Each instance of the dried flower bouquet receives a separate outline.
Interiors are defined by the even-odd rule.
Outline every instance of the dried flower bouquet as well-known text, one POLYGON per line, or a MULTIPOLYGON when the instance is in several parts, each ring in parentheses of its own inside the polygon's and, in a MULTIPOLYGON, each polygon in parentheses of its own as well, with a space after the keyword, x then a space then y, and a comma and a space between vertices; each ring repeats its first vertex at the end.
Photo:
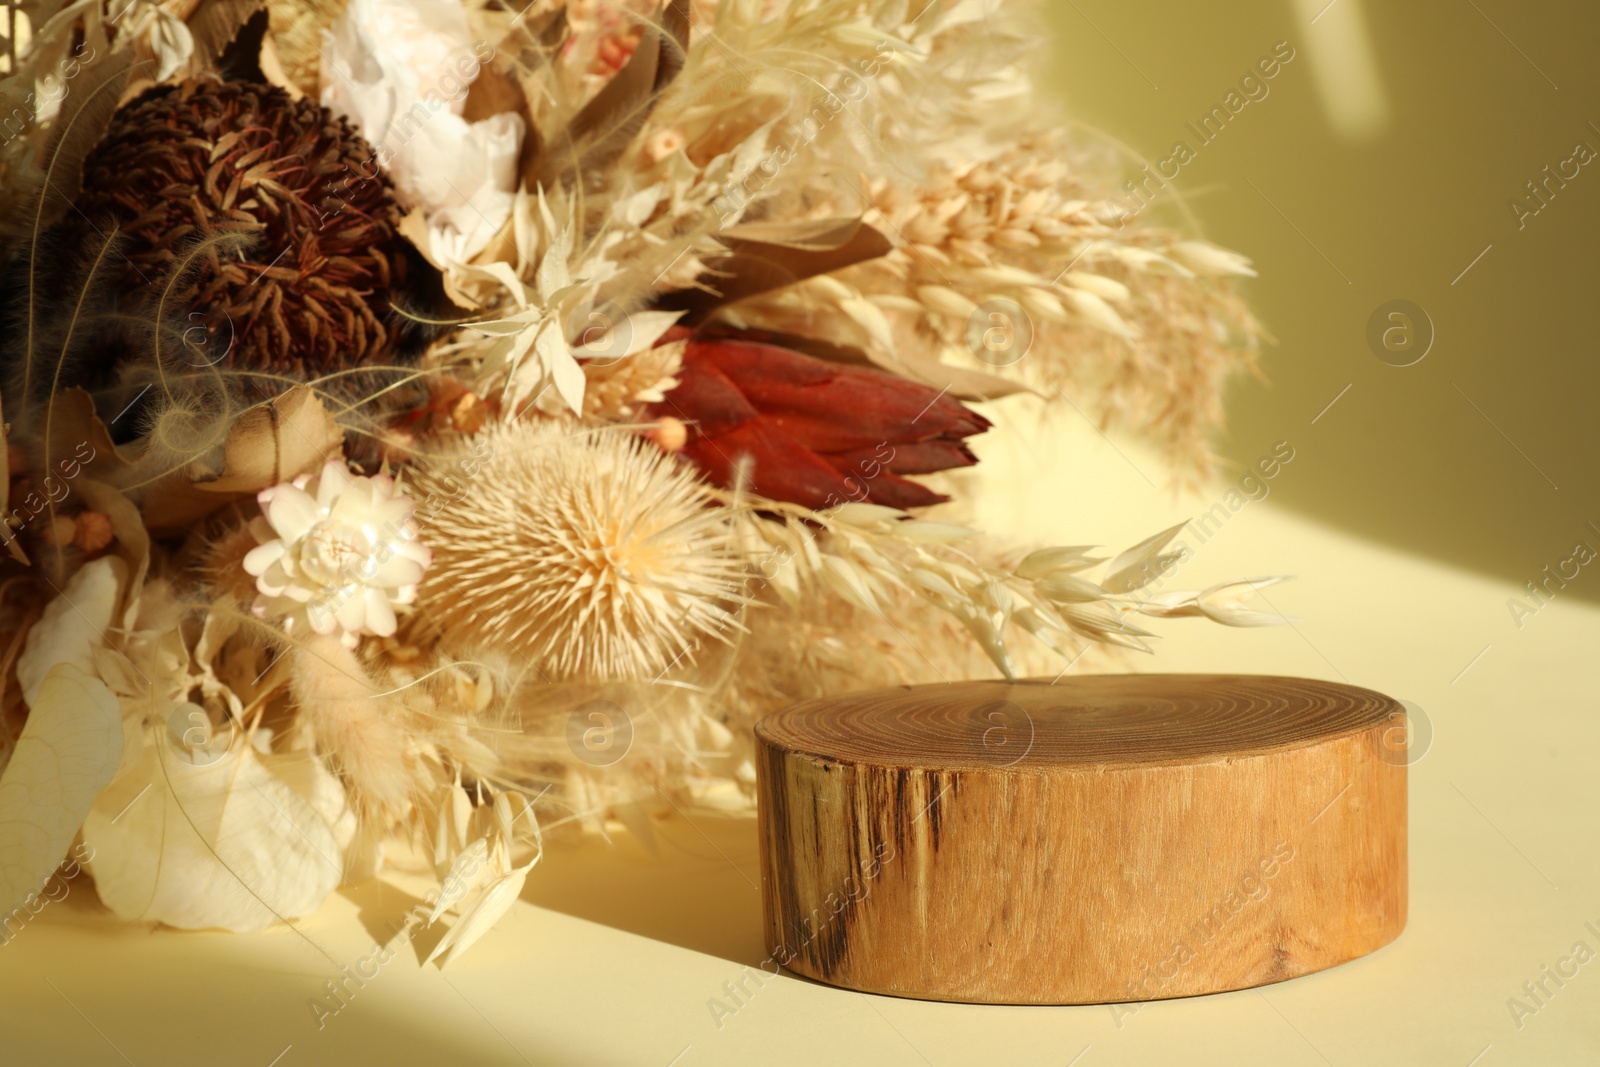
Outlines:
POLYGON ((1148 589, 1179 559, 1170 529, 1108 560, 1087 547, 1008 547, 977 532, 939 472, 975 465, 991 420, 1013 417, 1016 393, 1061 396, 1163 444, 1180 476, 1205 470, 1223 379, 1250 364, 1258 331, 1228 281, 1251 271, 1243 258, 1130 214, 1028 85, 1028 10, 986 1, 542 0, 28 0, 8 9, 0 97, 6 439, 0 601, 0 914, 28 905, 70 849, 119 918, 246 931, 311 913, 341 882, 404 866, 438 876, 430 921, 452 921, 435 956, 462 952, 508 908, 556 827, 648 829, 654 808, 751 803, 751 723, 792 700, 869 685, 1065 669, 1091 644, 1147 649, 1138 616, 1202 615, 1233 626, 1275 621, 1243 604, 1262 579, 1183 594, 1148 589))

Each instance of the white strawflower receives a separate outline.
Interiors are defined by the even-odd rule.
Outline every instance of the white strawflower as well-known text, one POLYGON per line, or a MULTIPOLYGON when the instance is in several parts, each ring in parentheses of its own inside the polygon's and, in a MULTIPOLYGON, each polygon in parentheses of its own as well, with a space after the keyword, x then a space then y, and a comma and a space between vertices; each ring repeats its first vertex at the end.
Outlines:
POLYGON ((396 632, 395 606, 414 602, 422 577, 432 558, 431 550, 418 542, 413 516, 416 500, 400 493, 391 476, 353 476, 340 461, 328 461, 318 476, 305 475, 262 491, 258 497, 265 517, 251 521, 251 529, 261 544, 245 555, 244 568, 255 577, 259 595, 253 609, 260 618, 284 618, 286 633, 304 626, 319 634, 339 633, 345 645, 353 648, 362 633, 388 637, 396 632))

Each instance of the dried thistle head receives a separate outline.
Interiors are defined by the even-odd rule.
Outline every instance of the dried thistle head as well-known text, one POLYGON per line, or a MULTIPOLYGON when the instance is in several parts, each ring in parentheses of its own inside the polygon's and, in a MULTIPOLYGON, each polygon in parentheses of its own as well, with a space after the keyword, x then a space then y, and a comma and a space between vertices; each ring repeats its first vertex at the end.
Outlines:
POLYGON ((711 489, 673 458, 632 434, 614 430, 576 432, 559 424, 502 423, 423 463, 411 482, 421 534, 435 552, 419 593, 416 614, 450 650, 493 649, 530 661, 548 679, 630 679, 652 676, 689 657, 699 640, 723 635, 735 625, 729 609, 740 596, 744 572, 735 553, 723 510, 712 507, 711 489))
POLYGON ((115 231, 116 247, 100 266, 95 283, 116 293, 121 306, 158 314, 167 373, 218 366, 306 378, 355 367, 390 364, 424 333, 391 310, 426 280, 426 265, 398 232, 402 212, 372 148, 341 119, 311 100, 294 100, 282 89, 249 82, 202 78, 153 89, 122 109, 85 163, 83 190, 54 236, 66 247, 96 248, 115 231), (219 233, 240 235, 233 242, 207 243, 219 233))

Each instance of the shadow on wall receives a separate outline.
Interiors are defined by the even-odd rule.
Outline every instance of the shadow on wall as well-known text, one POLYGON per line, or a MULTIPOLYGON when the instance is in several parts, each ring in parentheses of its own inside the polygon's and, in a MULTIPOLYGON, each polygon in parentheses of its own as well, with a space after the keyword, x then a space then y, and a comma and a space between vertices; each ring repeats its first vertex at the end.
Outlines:
POLYGON ((1261 276, 1246 289, 1276 343, 1262 354, 1267 383, 1240 382, 1228 400, 1231 426, 1221 449, 1243 469, 1275 440, 1296 442, 1296 466, 1274 485, 1274 499, 1321 521, 1511 582, 1530 611, 1553 598, 1600 600, 1600 568, 1583 565, 1600 547, 1600 433, 1593 235, 1600 231, 1600 75, 1587 52, 1600 32, 1600 8, 1570 1, 1531 12, 1509 6, 1442 3, 1361 6, 1356 0, 1258 0, 1163 7, 1161 18, 1103 0, 1048 8, 1052 38, 1044 74, 1075 117, 1114 134, 1146 155, 1127 164, 1127 178, 1171 152, 1263 53, 1288 46, 1298 57, 1222 126, 1151 205, 1175 219, 1180 195, 1202 220, 1208 238, 1253 257, 1261 276))

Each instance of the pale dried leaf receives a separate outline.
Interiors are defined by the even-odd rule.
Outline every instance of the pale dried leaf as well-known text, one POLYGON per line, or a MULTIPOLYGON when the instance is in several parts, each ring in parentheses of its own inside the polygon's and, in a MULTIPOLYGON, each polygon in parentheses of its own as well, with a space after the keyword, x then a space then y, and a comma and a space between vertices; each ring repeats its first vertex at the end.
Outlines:
POLYGON ((886 351, 892 353, 896 350, 892 329, 881 308, 872 302, 857 296, 852 296, 839 301, 839 306, 842 311, 863 328, 876 344, 886 351))
POLYGON ((48 418, 49 432, 45 444, 45 465, 47 469, 67 471, 60 466, 65 463, 76 463, 99 479, 115 484, 118 475, 133 464, 117 450, 105 425, 96 412, 93 398, 82 388, 75 387, 59 392, 52 402, 48 418))
POLYGON ((926 590, 954 602, 958 602, 964 599, 960 591, 942 576, 935 572, 926 568, 915 568, 910 572, 912 580, 926 590))
POLYGON ((1072 310, 1091 326, 1120 337, 1131 339, 1139 335, 1138 329, 1125 321, 1106 300, 1090 291, 1077 289, 1065 289, 1063 293, 1072 310))
POLYGON ((1032 552, 1019 563, 1014 572, 1019 578, 1032 581, 1058 569, 1071 572, 1087 569, 1105 560, 1090 555, 1098 546, 1086 545, 1082 546, 1064 546, 1044 548, 1032 552))
POLYGON ((310 386, 298 386, 244 412, 229 430, 223 444, 220 473, 191 465, 151 487, 144 499, 140 512, 151 533, 158 536, 182 532, 229 502, 318 469, 343 452, 343 431, 310 386))
POLYGON ((1228 626, 1241 627, 1275 626, 1292 623, 1294 619, 1277 612, 1262 612, 1244 606, 1259 591, 1287 579, 1283 575, 1222 583, 1205 590, 1198 598, 1199 609, 1211 620, 1228 626))
POLYGON ((1160 552, 1187 526, 1185 522, 1173 526, 1144 540, 1115 557, 1108 566, 1101 584, 1111 593, 1125 593, 1142 587, 1162 576, 1179 555, 1171 554, 1163 556, 1160 552))
POLYGON ((1064 280, 1069 286, 1092 293, 1108 301, 1125 302, 1131 299, 1131 292, 1127 286, 1113 279, 1094 273, 1073 271, 1066 274, 1064 280))
POLYGON ((1187 267, 1204 276, 1224 277, 1231 276, 1256 277, 1257 274, 1248 258, 1236 252, 1221 248, 1204 241, 1185 241, 1175 244, 1171 249, 1174 258, 1187 267))
POLYGON ((487 838, 479 838, 466 846, 455 858, 441 883, 439 896, 427 920, 429 924, 435 922, 446 912, 467 898, 488 872, 489 850, 487 838))
POLYGON ((1104 600, 1108 592, 1101 586, 1064 571, 1056 571, 1045 576, 1033 584, 1036 591, 1056 604, 1085 603, 1104 600))
POLYGON ((491 884, 471 906, 466 909, 458 920, 437 944, 424 963, 432 962, 438 958, 441 969, 462 954, 479 939, 514 905, 524 886, 527 874, 533 863, 514 869, 491 884))
POLYGON ((184 929, 219 928, 245 933, 314 912, 340 882, 344 871, 339 834, 319 810, 271 769, 275 764, 308 760, 307 754, 263 758, 238 734, 223 755, 211 762, 212 752, 192 761, 161 727, 145 729, 130 721, 131 744, 142 746, 135 760, 97 800, 84 825, 84 837, 96 851, 90 866, 101 901, 125 921, 156 921, 184 929))
POLYGON ((831 588, 852 604, 874 613, 880 613, 876 597, 860 570, 842 557, 829 554, 821 556, 823 572, 831 588))
POLYGON ((105 633, 113 618, 120 591, 127 576, 126 566, 118 557, 108 556, 87 563, 74 574, 63 591, 46 605, 39 619, 30 630, 16 664, 16 674, 25 700, 31 708, 47 676, 57 664, 68 664, 90 676, 95 672, 94 650, 105 645, 105 633))
POLYGON ((343 432, 311 386, 298 386, 245 412, 230 431, 225 442, 223 473, 214 481, 201 483, 200 488, 219 493, 252 493, 319 469, 342 450, 343 432))
POLYGON ((37 688, 34 704, 0 781, 0 916, 9 915, 40 890, 61 862, 96 797, 115 775, 123 750, 121 709, 114 695, 99 681, 67 662, 55 665, 37 688))

